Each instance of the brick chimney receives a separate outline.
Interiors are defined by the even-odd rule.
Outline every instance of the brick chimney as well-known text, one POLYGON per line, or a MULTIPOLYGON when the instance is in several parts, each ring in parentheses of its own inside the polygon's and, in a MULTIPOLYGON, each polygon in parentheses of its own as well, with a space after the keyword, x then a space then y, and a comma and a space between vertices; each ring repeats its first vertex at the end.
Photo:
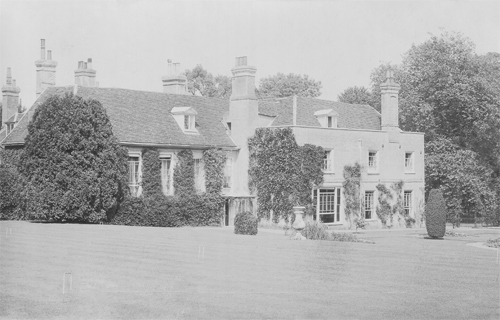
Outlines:
POLYGON ((1 120, 0 127, 3 127, 6 122, 14 115, 16 114, 18 109, 19 103, 19 98, 20 88, 16 86, 16 81, 12 79, 11 68, 7 68, 7 75, 6 84, 2 88, 2 97, 3 95, 2 104, 2 116, 1 120))
POLYGON ((56 73, 55 75, 57 65, 56 61, 52 60, 51 52, 52 51, 48 50, 47 55, 47 60, 45 54, 45 39, 41 39, 41 58, 35 62, 37 69, 37 81, 36 94, 37 98, 46 88, 50 86, 54 86, 56 82, 56 73))
POLYGON ((79 61, 78 64, 78 68, 75 72, 75 83, 77 86, 88 87, 97 87, 95 79, 96 77, 96 72, 92 67, 92 59, 88 57, 87 62, 83 61, 79 61))
POLYGON ((398 112, 398 98, 400 86, 394 79, 393 70, 389 69, 387 72, 387 78, 385 82, 380 85, 381 91, 381 122, 382 130, 388 130, 399 129, 398 112))
POLYGON ((236 60, 235 67, 231 70, 233 75, 232 82, 232 89, 231 100, 257 100, 255 93, 255 74, 257 69, 255 67, 247 65, 247 56, 237 57, 236 60))
POLYGON ((188 94, 187 89, 187 77, 181 74, 180 63, 174 63, 168 58, 168 66, 167 75, 162 77, 163 87, 163 92, 169 94, 188 94))

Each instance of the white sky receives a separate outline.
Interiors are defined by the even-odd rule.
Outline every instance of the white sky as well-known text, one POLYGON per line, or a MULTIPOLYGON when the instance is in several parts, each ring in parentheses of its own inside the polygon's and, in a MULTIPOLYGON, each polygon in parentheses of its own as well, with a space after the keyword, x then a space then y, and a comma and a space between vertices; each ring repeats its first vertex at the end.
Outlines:
POLYGON ((411 46, 429 39, 429 33, 439 34, 443 31, 460 31, 475 43, 477 53, 500 52, 500 1, 264 1, 110 1, 46 1, 0 1, 0 84, 4 86, 7 67, 11 67, 13 76, 21 90, 23 105, 31 105, 35 99, 36 70, 34 63, 40 56, 40 39, 46 39, 46 46, 58 63, 56 85, 73 85, 77 62, 92 57, 100 86, 162 92, 161 76, 167 74, 167 58, 180 63, 183 70, 199 64, 214 74, 231 75, 235 57, 246 55, 250 65, 257 66, 257 79, 280 72, 304 74, 322 82, 322 99, 336 100, 338 94, 350 86, 370 86, 369 73, 382 62, 400 63, 403 55, 411 46))

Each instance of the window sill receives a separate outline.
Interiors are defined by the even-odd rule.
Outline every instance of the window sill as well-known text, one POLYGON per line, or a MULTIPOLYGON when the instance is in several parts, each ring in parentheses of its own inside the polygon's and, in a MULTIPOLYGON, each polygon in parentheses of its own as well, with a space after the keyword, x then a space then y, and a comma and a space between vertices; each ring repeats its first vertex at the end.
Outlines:
POLYGON ((183 130, 184 133, 189 134, 198 134, 200 133, 196 130, 183 130))
POLYGON ((408 174, 417 174, 413 171, 406 171, 403 173, 408 174))
POLYGON ((323 171, 323 174, 335 174, 335 172, 333 171, 323 171))
POLYGON ((367 172, 368 175, 378 175, 381 173, 377 172, 367 172))

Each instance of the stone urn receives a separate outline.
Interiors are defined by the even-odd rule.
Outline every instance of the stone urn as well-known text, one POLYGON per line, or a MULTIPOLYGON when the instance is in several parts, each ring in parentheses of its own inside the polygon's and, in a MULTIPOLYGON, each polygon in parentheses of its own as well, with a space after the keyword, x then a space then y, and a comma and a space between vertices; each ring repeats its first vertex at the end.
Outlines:
POLYGON ((301 233, 301 232, 305 227, 305 223, 303 219, 303 214, 305 210, 305 207, 301 206, 294 206, 293 208, 295 216, 295 220, 292 226, 292 227, 296 232, 295 239, 298 240, 306 240, 306 239, 301 233))

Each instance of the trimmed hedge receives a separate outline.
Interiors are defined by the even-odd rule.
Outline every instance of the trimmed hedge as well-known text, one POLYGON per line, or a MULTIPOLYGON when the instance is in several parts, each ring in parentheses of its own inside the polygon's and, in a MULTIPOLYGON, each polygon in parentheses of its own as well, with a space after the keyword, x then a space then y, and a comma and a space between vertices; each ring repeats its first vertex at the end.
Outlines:
POLYGON ((444 237, 446 229, 446 212, 447 214, 446 204, 443 195, 441 191, 437 189, 431 189, 429 197, 425 208, 426 226, 427 232, 430 237, 435 238, 440 238, 444 237))
POLYGON ((224 199, 219 196, 205 195, 194 195, 188 198, 156 196, 146 197, 147 198, 137 197, 128 197, 120 206, 116 215, 110 219, 110 224, 119 225, 140 226, 163 227, 202 226, 214 225, 219 226, 221 221, 224 199))
POLYGON ((235 234, 254 235, 258 234, 258 219, 251 212, 245 211, 239 213, 235 216, 234 225, 235 226, 234 231, 235 234))

